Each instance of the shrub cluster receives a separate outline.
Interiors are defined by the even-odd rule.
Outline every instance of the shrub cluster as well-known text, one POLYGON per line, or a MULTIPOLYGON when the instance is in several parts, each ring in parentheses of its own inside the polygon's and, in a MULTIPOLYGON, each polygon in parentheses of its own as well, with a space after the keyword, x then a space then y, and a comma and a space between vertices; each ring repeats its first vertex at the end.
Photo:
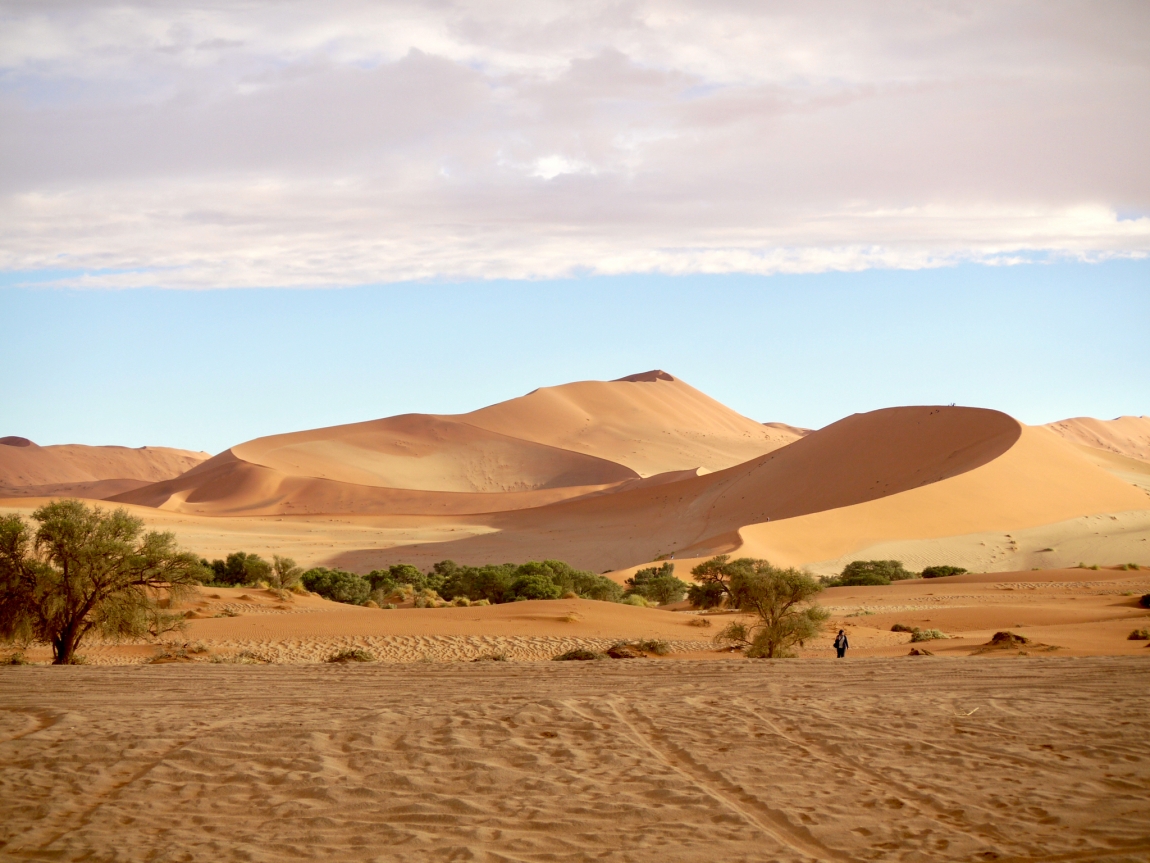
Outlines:
POLYGON ((344 649, 328 657, 324 662, 333 663, 360 662, 374 662, 376 657, 369 652, 358 648, 353 649, 344 649))
POLYGON ((889 585, 892 581, 916 578, 916 574, 905 569, 901 561, 895 560, 870 560, 866 561, 854 561, 846 565, 838 577, 823 580, 824 586, 856 586, 889 585))
POLYGON ((210 562, 206 559, 201 559, 200 564, 204 571, 205 583, 214 586, 253 586, 261 582, 268 582, 272 575, 272 565, 257 554, 240 551, 228 555, 226 560, 215 560, 210 562))
POLYGON ((911 632, 911 642, 920 642, 943 639, 947 639, 950 637, 937 629, 924 629, 914 628, 911 632))
POLYGON ((667 562, 658 567, 643 568, 635 572, 632 578, 626 580, 627 589, 624 596, 639 596, 657 605, 664 605, 682 600, 691 586, 674 576, 674 563, 667 562))
POLYGON ((921 578, 932 578, 945 577, 965 573, 968 571, 964 568, 947 565, 934 565, 924 568, 921 574, 921 578))
POLYGON ((621 601, 624 589, 608 578, 591 572, 576 569, 561 561, 550 560, 517 564, 462 566, 450 560, 438 562, 426 573, 409 564, 401 564, 373 571, 364 576, 336 569, 317 567, 302 574, 302 584, 309 590, 331 600, 361 605, 371 600, 379 607, 394 607, 396 601, 412 600, 417 607, 439 607, 443 605, 484 605, 536 599, 557 599, 565 595, 605 601, 621 601))
POLYGON ((965 568, 948 565, 934 565, 926 567, 920 574, 907 570, 900 560, 868 560, 864 561, 854 561, 846 565, 839 576, 821 578, 824 587, 887 585, 894 581, 920 578, 938 578, 967 572, 965 568))

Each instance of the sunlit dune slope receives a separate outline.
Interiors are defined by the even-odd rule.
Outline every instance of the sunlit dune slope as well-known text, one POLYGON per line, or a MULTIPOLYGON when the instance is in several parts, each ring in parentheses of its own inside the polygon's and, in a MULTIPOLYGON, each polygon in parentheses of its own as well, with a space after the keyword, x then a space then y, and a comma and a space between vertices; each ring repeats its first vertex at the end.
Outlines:
POLYGON ((730 467, 797 440, 804 431, 780 424, 761 424, 745 417, 665 372, 653 371, 609 382, 588 381, 538 389, 528 395, 457 417, 472 425, 531 441, 604 458, 628 467, 644 477, 675 470, 702 468, 712 471, 730 467))
POLYGON ((499 514, 483 519, 499 530, 461 540, 341 555, 344 564, 361 568, 399 560, 427 563, 449 557, 460 562, 555 557, 597 570, 616 569, 672 553, 682 560, 723 552, 750 554, 789 564, 825 560, 887 540, 951 536, 989 530, 1009 530, 1053 523, 1091 513, 1147 509, 1150 496, 1099 468, 1074 447, 1043 428, 1025 428, 1004 413, 972 408, 904 407, 851 416, 777 451, 723 471, 666 485, 568 501, 533 510, 499 514))
POLYGON ((1045 427, 1067 440, 1130 458, 1150 462, 1150 416, 1123 416, 1112 420, 1102 420, 1086 417, 1079 417, 1051 423, 1045 427))
POLYGON ((24 438, 0 437, 0 492, 7 494, 69 494, 87 497, 97 497, 177 476, 206 460, 209 454, 162 447, 131 448, 114 446, 58 445, 40 447, 24 438))
POLYGON ((521 398, 458 416, 407 415, 374 421, 261 438, 236 446, 180 478, 116 496, 118 501, 204 514, 398 513, 419 514, 470 514, 532 507, 614 488, 630 488, 642 478, 659 485, 686 473, 727 467, 777 448, 798 437, 798 431, 766 427, 740 415, 661 371, 612 382, 583 382, 538 390, 521 398))
POLYGON ((791 524, 855 511, 862 514, 814 536, 802 535, 817 552, 765 543, 777 557, 785 550, 787 560, 831 558, 822 549, 875 536, 900 536, 918 521, 940 535, 970 532, 972 525, 1043 524, 1088 512, 1133 509, 1150 502, 1144 493, 1103 472, 1046 430, 1025 429, 1006 414, 978 408, 903 407, 850 416, 789 446, 730 469, 665 485, 573 500, 533 510, 496 515, 484 520, 501 531, 456 542, 395 549, 377 557, 502 561, 514 547, 519 557, 553 556, 599 569, 614 568, 672 552, 680 556, 758 547, 760 530, 786 532, 791 524))

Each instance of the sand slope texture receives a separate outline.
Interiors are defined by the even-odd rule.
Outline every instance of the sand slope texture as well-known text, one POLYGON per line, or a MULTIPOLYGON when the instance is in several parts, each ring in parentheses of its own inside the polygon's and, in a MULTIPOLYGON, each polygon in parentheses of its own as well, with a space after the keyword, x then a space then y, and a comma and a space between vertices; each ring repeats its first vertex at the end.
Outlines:
POLYGON ((844 661, 496 663, 310 668, 171 665, 130 668, 0 668, 0 853, 5 859, 243 861, 623 860, 638 863, 736 861, 1092 861, 1142 863, 1150 856, 1150 750, 1144 728, 1150 705, 1150 665, 1139 659, 986 658, 958 663, 936 657, 844 661))
POLYGON ((262 438, 232 448, 177 479, 118 496, 115 500, 192 513, 219 514, 385 513, 424 514, 473 513, 532 507, 597 491, 627 487, 629 482, 660 474, 725 468, 784 445, 798 438, 798 432, 765 426, 742 416, 662 371, 609 382, 582 382, 537 390, 520 398, 458 416, 411 415, 262 438))
POLYGON ((207 453, 160 447, 130 448, 115 446, 55 445, 42 447, 25 438, 10 436, 0 439, 0 495, 53 495, 101 498, 178 476, 209 458, 207 453))

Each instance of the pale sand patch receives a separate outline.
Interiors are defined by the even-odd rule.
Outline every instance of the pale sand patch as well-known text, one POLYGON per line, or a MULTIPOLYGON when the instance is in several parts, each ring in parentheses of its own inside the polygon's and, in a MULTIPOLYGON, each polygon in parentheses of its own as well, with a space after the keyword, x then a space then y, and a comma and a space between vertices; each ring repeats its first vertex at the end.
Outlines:
POLYGON ((1150 663, 1133 659, 991 659, 958 663, 936 657, 835 662, 631 662, 318 667, 154 666, 130 669, 0 668, 0 855, 7 859, 233 861, 326 860, 387 861, 508 860, 715 861, 1146 861, 1150 855, 1150 744, 1144 730, 1150 702, 1150 663))

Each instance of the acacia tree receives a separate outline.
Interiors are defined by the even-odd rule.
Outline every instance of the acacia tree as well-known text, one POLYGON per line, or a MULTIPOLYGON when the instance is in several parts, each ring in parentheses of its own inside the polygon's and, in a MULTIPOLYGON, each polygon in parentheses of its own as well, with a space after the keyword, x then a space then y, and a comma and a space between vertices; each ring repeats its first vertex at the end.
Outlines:
POLYGON ((687 591, 688 600, 695 608, 714 608, 725 604, 734 604, 730 589, 730 583, 734 574, 752 572, 757 560, 750 558, 741 558, 731 561, 729 555, 723 554, 706 560, 692 569, 691 573, 696 582, 687 591))
POLYGON ((810 604, 813 597, 824 588, 807 573, 794 569, 778 569, 765 560, 741 559, 723 584, 732 604, 742 611, 754 614, 757 619, 751 623, 732 623, 716 636, 716 640, 744 647, 747 656, 757 658, 780 658, 794 655, 793 648, 818 634, 830 613, 816 605, 810 604))
POLYGON ((183 616, 163 611, 158 600, 162 593, 174 601, 189 593, 204 575, 194 555, 178 550, 172 533, 143 532, 144 523, 121 508, 110 512, 72 500, 61 500, 39 507, 31 516, 39 524, 35 531, 18 515, 0 517, 0 640, 51 643, 55 664, 71 664, 82 639, 92 631, 111 638, 161 634, 183 626, 183 616))
POLYGON ((292 558, 277 555, 273 555, 273 562, 271 568, 271 577, 272 587, 282 590, 289 590, 298 584, 304 572, 292 558))

